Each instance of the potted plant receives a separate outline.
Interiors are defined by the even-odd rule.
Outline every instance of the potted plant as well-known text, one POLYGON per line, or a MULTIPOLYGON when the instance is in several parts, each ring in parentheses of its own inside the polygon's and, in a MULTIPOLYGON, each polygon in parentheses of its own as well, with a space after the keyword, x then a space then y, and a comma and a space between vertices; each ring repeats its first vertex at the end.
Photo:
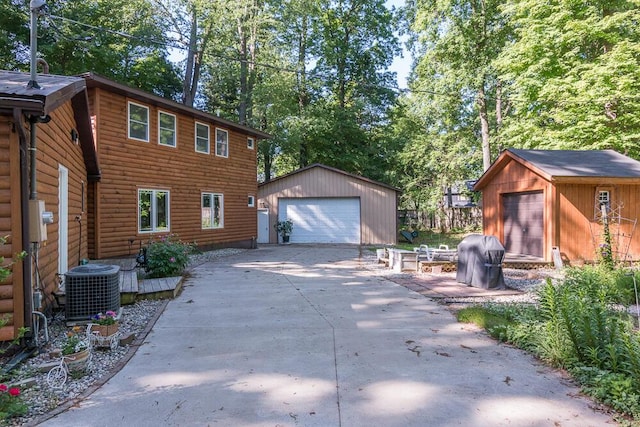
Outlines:
POLYGON ((91 332, 97 334, 101 336, 107 337, 112 335, 118 332, 119 325, 116 312, 110 310, 103 313, 99 313, 91 317, 91 332))
POLYGON ((285 219, 287 220, 279 221, 275 224, 275 228, 277 232, 282 238, 282 243, 289 243, 290 235, 292 231, 293 223, 290 219, 285 219))
POLYGON ((62 355, 66 358, 68 367, 70 371, 79 371, 85 369, 90 358, 90 345, 83 328, 79 326, 76 326, 66 333, 66 338, 62 345, 61 350, 62 355))

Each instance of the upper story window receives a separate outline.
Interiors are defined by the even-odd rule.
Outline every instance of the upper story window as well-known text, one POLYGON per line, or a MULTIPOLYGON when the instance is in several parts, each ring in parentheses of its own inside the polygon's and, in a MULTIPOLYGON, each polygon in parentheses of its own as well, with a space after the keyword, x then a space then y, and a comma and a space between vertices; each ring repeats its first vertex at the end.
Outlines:
POLYGON ((611 203, 610 195, 610 191, 606 190, 600 190, 598 193, 598 202, 599 206, 605 205, 608 208, 610 208, 610 201, 611 203))
POLYGON ((228 140, 229 138, 228 131, 220 129, 216 129, 216 142, 215 155, 223 157, 228 157, 228 140))
POLYGON ((200 153, 209 154, 210 152, 210 129, 208 125, 196 122, 195 127, 195 151, 200 153))
POLYGON ((251 137, 248 137, 247 140, 247 148, 253 150, 255 145, 255 139, 251 137))
POLYGON ((249 195, 248 198, 248 207, 255 207, 255 197, 253 195, 249 195))
POLYGON ((147 142, 149 141, 149 108, 145 106, 131 102, 128 102, 128 138, 135 139, 147 142))
POLYGON ((138 230, 140 233, 166 231, 170 230, 169 223, 169 191, 165 190, 145 189, 138 189, 138 230))
POLYGON ((223 195, 214 193, 202 193, 201 204, 201 223, 202 229, 206 229, 223 228, 224 223, 223 220, 224 214, 223 216, 224 210, 223 195))
POLYGON ((176 147, 176 117, 175 115, 163 112, 158 112, 158 143, 161 145, 176 147))

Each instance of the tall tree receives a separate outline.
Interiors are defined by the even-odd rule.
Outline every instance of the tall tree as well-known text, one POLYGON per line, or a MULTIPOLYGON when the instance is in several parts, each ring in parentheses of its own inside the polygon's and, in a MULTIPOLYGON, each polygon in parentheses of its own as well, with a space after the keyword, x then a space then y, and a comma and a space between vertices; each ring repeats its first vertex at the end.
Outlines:
POLYGON ((417 33, 418 51, 421 55, 414 73, 413 88, 418 103, 426 107, 425 114, 436 116, 445 109, 456 111, 451 122, 435 121, 440 128, 438 133, 454 131, 462 126, 472 126, 479 138, 478 145, 482 148, 483 168, 487 170, 496 151, 494 146, 497 119, 496 112, 501 111, 502 105, 496 101, 500 83, 491 65, 506 42, 509 29, 498 8, 502 2, 498 0, 420 0, 408 2, 408 7, 415 9, 409 14, 413 19, 412 29, 417 33), (477 118, 471 123, 469 113, 477 118))
POLYGON ((599 0, 588 2, 528 0, 506 2, 504 12, 514 24, 516 37, 495 62, 508 85, 506 89, 513 106, 512 114, 505 118, 502 137, 505 143, 513 146, 535 148, 595 149, 612 148, 640 159, 640 116, 636 113, 640 108, 640 31, 640 0, 599 0))

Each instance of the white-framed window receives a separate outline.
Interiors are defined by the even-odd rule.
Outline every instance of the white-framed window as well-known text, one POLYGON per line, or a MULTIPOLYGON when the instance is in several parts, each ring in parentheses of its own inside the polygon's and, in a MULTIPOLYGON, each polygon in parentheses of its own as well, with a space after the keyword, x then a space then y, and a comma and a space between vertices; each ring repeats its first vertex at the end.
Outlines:
POLYGON ((598 202, 599 206, 605 205, 608 208, 610 208, 610 201, 611 203, 610 195, 610 191, 608 190, 600 190, 598 193, 598 202))
POLYGON ((255 207, 255 197, 253 195, 249 195, 248 198, 248 207, 255 207))
POLYGON ((132 102, 128 102, 128 138, 135 139, 147 142, 149 141, 149 108, 143 105, 137 104, 132 102))
POLYGON ((210 229, 223 228, 224 224, 224 203, 222 194, 214 193, 202 193, 201 198, 201 219, 202 229, 210 229))
POLYGON ((210 130, 209 125, 201 123, 195 122, 195 151, 200 153, 209 154, 210 152, 210 130))
POLYGON ((229 138, 228 131, 221 129, 216 129, 216 143, 215 152, 216 156, 224 157, 228 157, 228 142, 229 138))
POLYGON ((138 189, 138 229, 139 233, 166 231, 170 230, 169 203, 169 191, 165 190, 147 189, 138 189))
POLYGON ((158 144, 161 145, 173 147, 176 147, 177 134, 176 125, 177 121, 175 115, 169 113, 163 112, 158 112, 158 144))
POLYGON ((247 148, 253 150, 255 146, 255 139, 251 137, 248 137, 247 140, 247 148))

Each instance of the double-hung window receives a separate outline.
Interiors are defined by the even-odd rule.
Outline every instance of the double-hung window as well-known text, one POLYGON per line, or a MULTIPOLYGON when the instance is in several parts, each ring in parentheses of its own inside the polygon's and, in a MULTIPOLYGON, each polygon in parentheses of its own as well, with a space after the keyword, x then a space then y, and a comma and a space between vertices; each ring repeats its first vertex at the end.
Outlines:
POLYGON ((149 108, 145 106, 131 102, 128 102, 128 138, 135 139, 147 142, 149 141, 149 108))
POLYGON ((208 229, 223 228, 224 222, 224 208, 223 195, 215 193, 202 193, 201 202, 201 219, 202 229, 208 229))
POLYGON ((195 127, 195 151, 200 153, 209 154, 210 150, 210 129, 208 125, 196 122, 195 127))
POLYGON ((216 142, 215 155, 223 157, 228 157, 228 148, 229 138, 228 131, 220 129, 216 129, 216 142))
POLYGON ((165 146, 176 147, 176 117, 175 115, 163 112, 158 112, 158 143, 165 146))
POLYGON ((169 220, 169 191, 165 190, 143 189, 138 189, 138 229, 139 233, 152 232, 169 231, 170 227, 169 220))

